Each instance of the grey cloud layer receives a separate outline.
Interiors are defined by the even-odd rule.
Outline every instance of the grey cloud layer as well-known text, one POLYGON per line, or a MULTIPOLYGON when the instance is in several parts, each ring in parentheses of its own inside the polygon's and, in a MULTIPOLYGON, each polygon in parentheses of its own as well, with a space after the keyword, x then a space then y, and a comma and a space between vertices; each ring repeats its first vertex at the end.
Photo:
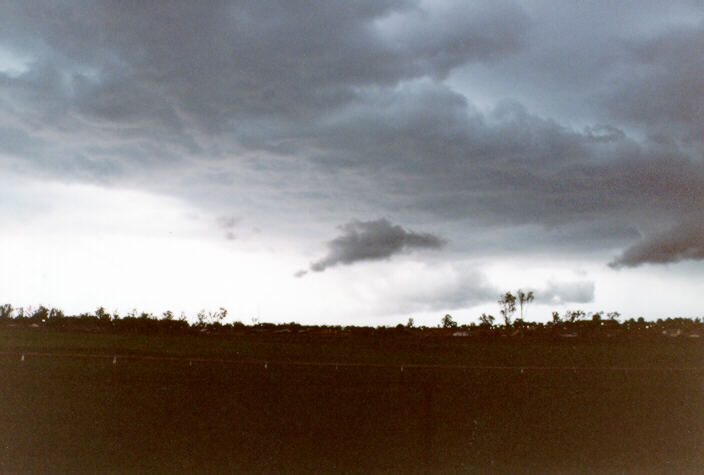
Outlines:
POLYGON ((189 133, 184 127, 196 127, 211 131, 227 132, 248 126, 239 119, 298 120, 316 118, 321 112, 356 99, 355 87, 388 86, 409 79, 427 76, 441 77, 467 61, 489 61, 518 50, 523 42, 528 20, 519 8, 506 4, 468 8, 460 5, 439 11, 425 11, 412 2, 372 1, 339 6, 328 2, 268 2, 265 6, 250 2, 208 2, 207 6, 178 2, 151 5, 104 2, 33 3, 11 2, 4 8, 0 41, 21 55, 31 58, 30 71, 21 77, 4 80, 4 86, 27 94, 26 99, 45 104, 43 114, 71 111, 117 124, 141 119, 176 132, 189 133))
MULTIPOLYGON (((169 191, 196 200, 211 199, 225 208, 236 202, 235 214, 272 214, 274 219, 347 220, 350 206, 366 209, 365 216, 389 216, 395 222, 460 222, 464 228, 452 243, 461 246, 463 238, 523 224, 549 230, 562 227, 586 236, 570 248, 581 251, 587 241, 594 250, 632 245, 614 262, 622 266, 700 258, 690 225, 704 205, 704 119, 704 56, 692 53, 704 49, 704 13, 693 2, 583 3, 578 6, 501 1, 431 2, 376 0, 337 4, 330 2, 161 2, 152 4, 116 2, 4 2, 0 26, 0 47, 26 64, 24 73, 0 73, 0 168, 70 180, 139 182, 161 187, 165 177, 174 177, 169 191), (634 245, 633 228, 650 237, 634 245), (667 221, 672 233, 663 238, 660 229, 667 221)), ((331 262, 345 263, 346 253, 331 250, 331 262)), ((529 248, 534 238, 520 244, 529 248)))
POLYGON ((638 73, 615 90, 606 93, 606 107, 614 118, 644 126, 656 140, 677 142, 697 148, 700 154, 704 151, 704 93, 704 58, 699 54, 690 53, 704 49, 704 21, 696 25, 668 29, 641 41, 632 41, 627 44, 627 58, 638 73))
MULTIPOLYGON (((364 222, 355 220, 340 226, 341 235, 328 242, 328 254, 322 259, 311 264, 310 269, 315 272, 320 272, 337 265, 347 265, 362 261, 370 261, 387 259, 398 253, 415 249, 439 249, 445 245, 445 241, 441 238, 428 233, 419 233, 405 229, 398 225, 392 225, 387 219, 381 219, 374 221, 368 221, 364 222)), ((299 276, 304 275, 298 272, 299 276)))

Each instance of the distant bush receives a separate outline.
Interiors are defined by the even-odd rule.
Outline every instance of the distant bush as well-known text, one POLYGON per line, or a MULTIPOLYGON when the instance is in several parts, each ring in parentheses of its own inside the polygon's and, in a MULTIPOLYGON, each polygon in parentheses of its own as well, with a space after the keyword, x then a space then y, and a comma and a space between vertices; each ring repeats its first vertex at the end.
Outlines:
POLYGON ((603 312, 587 313, 580 310, 566 310, 562 316, 554 311, 550 322, 533 322, 518 318, 512 322, 510 317, 511 309, 504 309, 504 325, 496 325, 493 315, 481 314, 478 323, 459 325, 449 313, 442 318, 438 327, 415 326, 412 319, 405 325, 371 327, 367 326, 304 325, 294 322, 275 324, 252 319, 252 325, 246 325, 239 321, 226 324, 227 310, 221 308, 215 312, 199 311, 195 322, 189 323, 184 313, 177 319, 171 311, 162 312, 161 318, 146 312, 131 311, 125 317, 107 312, 104 307, 99 307, 93 314, 87 313, 69 316, 59 309, 42 306, 35 308, 14 308, 9 304, 2 304, 0 308, 0 326, 23 326, 61 331, 105 332, 139 334, 183 334, 230 335, 251 333, 332 335, 358 337, 383 337, 404 338, 409 336, 430 337, 458 336, 475 338, 520 337, 546 339, 558 339, 566 337, 597 338, 623 338, 704 337, 704 322, 700 319, 670 318, 647 321, 642 317, 619 320, 621 316, 618 312, 603 312))

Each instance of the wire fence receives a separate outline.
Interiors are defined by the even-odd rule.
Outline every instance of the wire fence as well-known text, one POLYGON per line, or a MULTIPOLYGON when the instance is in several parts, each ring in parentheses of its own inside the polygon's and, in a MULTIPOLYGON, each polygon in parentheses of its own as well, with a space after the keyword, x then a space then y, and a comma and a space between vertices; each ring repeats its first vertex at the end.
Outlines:
POLYGON ((532 371, 542 372, 547 371, 600 371, 631 372, 697 372, 704 371, 704 366, 620 366, 548 365, 479 365, 457 364, 405 363, 332 362, 320 361, 274 360, 255 358, 241 358, 237 359, 181 356, 93 353, 20 351, 0 351, 1 356, 14 357, 24 362, 28 357, 37 358, 96 359, 111 360, 114 365, 121 361, 142 361, 183 362, 184 364, 203 363, 251 366, 260 366, 264 369, 276 367, 304 367, 327 368, 370 368, 397 369, 401 372, 411 369, 436 370, 476 370, 517 371, 521 372, 532 371))

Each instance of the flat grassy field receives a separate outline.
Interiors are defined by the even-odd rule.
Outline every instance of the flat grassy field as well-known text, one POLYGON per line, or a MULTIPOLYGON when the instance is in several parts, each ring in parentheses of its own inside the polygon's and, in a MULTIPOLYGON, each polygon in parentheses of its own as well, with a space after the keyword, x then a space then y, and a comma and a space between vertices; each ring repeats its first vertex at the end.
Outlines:
POLYGON ((48 332, 40 329, 1 328, 0 343, 0 471, 81 472, 366 471, 602 471, 704 471, 704 345, 696 341, 671 339, 611 343, 496 341, 474 341, 465 338, 373 337, 340 337, 319 335, 147 336, 48 332))

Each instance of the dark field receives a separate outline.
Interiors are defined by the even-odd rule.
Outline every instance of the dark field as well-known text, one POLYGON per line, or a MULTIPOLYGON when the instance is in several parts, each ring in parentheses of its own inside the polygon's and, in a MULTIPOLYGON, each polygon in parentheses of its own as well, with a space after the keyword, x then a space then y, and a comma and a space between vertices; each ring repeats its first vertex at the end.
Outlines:
POLYGON ((171 337, 49 333, 43 330, 0 329, 0 471, 60 472, 113 471, 399 471, 631 470, 704 471, 704 345, 696 341, 671 339, 655 342, 584 343, 579 341, 543 343, 502 340, 482 342, 461 338, 340 338, 331 336, 267 335, 171 337), (299 362, 325 362, 329 365, 303 365, 299 362))

